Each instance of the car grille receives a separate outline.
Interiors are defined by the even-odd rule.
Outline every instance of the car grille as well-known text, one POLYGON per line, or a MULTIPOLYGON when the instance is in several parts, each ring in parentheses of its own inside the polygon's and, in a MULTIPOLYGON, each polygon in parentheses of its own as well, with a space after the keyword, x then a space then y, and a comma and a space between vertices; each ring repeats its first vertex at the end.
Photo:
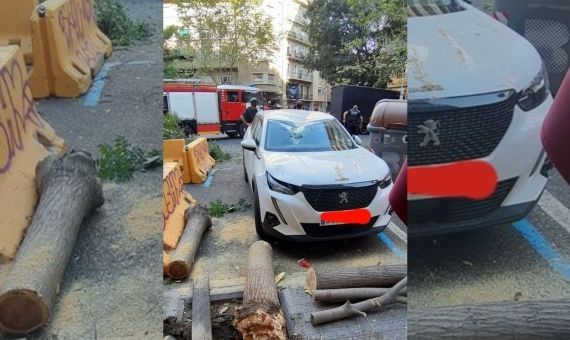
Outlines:
POLYGON ((513 178, 499 182, 495 191, 491 196, 483 200, 474 200, 462 198, 444 198, 411 200, 408 201, 408 219, 410 223, 441 223, 456 222, 474 219, 493 212, 498 209, 516 182, 517 178, 513 178))
POLYGON ((364 225, 358 224, 352 224, 332 225, 322 226, 317 223, 301 223, 301 225, 305 231, 308 236, 317 237, 328 237, 361 233, 371 229, 376 222, 380 216, 375 216, 371 218, 369 223, 364 225))
POLYGON ((511 122, 517 98, 514 91, 505 91, 477 96, 437 99, 433 100, 418 100, 409 102, 408 129, 408 165, 422 165, 446 163, 456 161, 474 159, 487 156, 494 150, 505 134, 511 122), (439 146, 432 139, 422 146, 426 134, 418 131, 420 125, 430 125, 430 120, 439 124, 438 132, 439 146))
POLYGON ((301 187, 300 189, 306 199, 313 209, 320 212, 323 211, 338 211, 368 207, 378 192, 378 185, 376 184, 371 185, 356 187, 329 188, 325 187, 301 187))

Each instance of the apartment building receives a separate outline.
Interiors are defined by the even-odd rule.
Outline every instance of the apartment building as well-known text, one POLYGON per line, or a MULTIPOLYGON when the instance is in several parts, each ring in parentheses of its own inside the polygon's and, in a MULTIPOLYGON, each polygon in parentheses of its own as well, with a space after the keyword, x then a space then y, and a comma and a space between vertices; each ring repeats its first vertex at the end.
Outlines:
MULTIPOLYGON (((292 107, 297 100, 302 100, 306 109, 326 111, 330 100, 330 90, 331 86, 322 79, 317 71, 309 71, 302 65, 301 60, 308 52, 308 37, 305 31, 305 15, 309 0, 264 0, 261 9, 271 19, 275 33, 279 38, 278 48, 268 61, 256 65, 242 64, 234 68, 218 67, 221 69, 213 73, 214 81, 219 84, 232 84, 253 85, 263 90, 265 99, 284 107, 292 107)), ((171 4, 164 4, 164 26, 175 25, 180 26, 175 5, 171 4)), ((176 67, 191 74, 193 65, 191 61, 180 60, 175 63, 176 67)))

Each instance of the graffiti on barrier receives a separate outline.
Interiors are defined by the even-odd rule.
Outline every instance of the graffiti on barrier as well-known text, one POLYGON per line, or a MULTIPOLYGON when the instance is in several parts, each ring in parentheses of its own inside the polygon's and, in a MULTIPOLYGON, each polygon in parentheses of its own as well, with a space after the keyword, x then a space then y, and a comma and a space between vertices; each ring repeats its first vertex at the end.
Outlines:
POLYGON ((173 168, 173 169, 163 181, 163 196, 164 204, 166 209, 163 210, 163 214, 164 222, 166 222, 179 204, 182 196, 183 188, 183 184, 182 175, 178 166, 173 168))

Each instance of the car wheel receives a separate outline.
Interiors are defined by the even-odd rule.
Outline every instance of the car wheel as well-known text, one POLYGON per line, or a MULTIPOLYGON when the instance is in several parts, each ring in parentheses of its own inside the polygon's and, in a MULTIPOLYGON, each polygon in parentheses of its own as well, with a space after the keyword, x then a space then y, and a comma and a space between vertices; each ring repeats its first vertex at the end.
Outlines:
POLYGON ((245 161, 244 152, 242 151, 243 166, 244 178, 244 179, 247 184, 249 182, 248 178, 247 169, 246 171, 245 161))
POLYGON ((265 239, 270 239, 270 237, 267 233, 263 228, 262 223, 260 209, 258 192, 254 184, 253 188, 254 204, 254 213, 255 225, 256 231, 260 238, 265 239))

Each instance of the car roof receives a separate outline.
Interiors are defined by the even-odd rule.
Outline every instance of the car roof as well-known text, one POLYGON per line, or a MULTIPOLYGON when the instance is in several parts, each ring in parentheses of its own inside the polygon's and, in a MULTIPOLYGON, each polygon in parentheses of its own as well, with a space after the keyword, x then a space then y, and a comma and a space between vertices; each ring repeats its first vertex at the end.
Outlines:
POLYGON ((316 111, 312 111, 292 109, 283 109, 279 110, 274 110, 260 111, 259 113, 266 119, 273 120, 290 121, 300 123, 311 121, 326 120, 332 120, 336 119, 330 114, 316 111))

